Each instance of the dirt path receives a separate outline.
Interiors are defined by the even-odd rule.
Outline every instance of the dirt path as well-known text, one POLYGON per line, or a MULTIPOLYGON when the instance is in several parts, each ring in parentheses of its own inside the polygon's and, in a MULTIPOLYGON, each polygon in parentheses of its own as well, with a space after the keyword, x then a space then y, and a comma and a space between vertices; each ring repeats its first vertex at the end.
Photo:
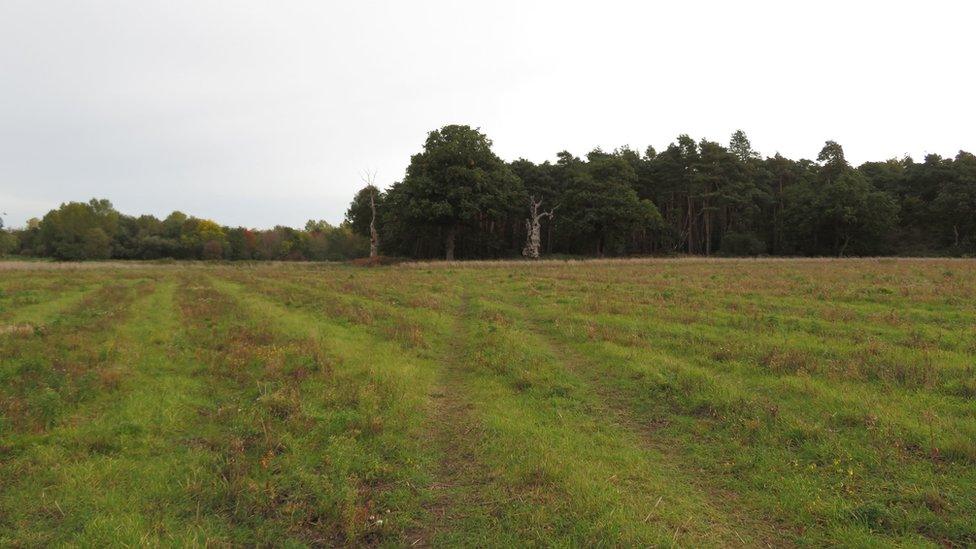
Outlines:
MULTIPOLYGON (((590 387, 600 398, 604 406, 603 412, 607 419, 636 435, 645 447, 664 457, 680 476, 674 480, 689 483, 698 492, 706 496, 711 507, 735 521, 738 527, 732 527, 732 532, 743 546, 781 547, 793 546, 793 542, 783 535, 789 526, 765 520, 760 520, 741 504, 738 494, 721 488, 712 483, 699 471, 689 473, 683 470, 680 464, 682 460, 671 440, 661 436, 660 429, 666 425, 667 420, 663 418, 657 420, 638 417, 625 397, 615 392, 593 372, 600 370, 589 359, 571 347, 556 340, 538 320, 526 315, 526 327, 542 340, 555 359, 588 383, 590 387)), ((679 529, 676 533, 676 543, 682 533, 679 529)))
POLYGON ((432 499, 423 507, 429 516, 430 523, 406 534, 406 543, 411 546, 429 546, 443 533, 451 530, 453 524, 469 515, 473 509, 483 511, 490 500, 484 490, 493 482, 495 475, 478 459, 477 444, 484 437, 482 427, 472 413, 473 405, 464 395, 463 368, 468 335, 467 320, 470 314, 470 298, 466 293, 458 310, 450 339, 445 346, 440 376, 429 392, 429 417, 428 443, 440 457, 434 471, 434 478, 428 489, 432 499))

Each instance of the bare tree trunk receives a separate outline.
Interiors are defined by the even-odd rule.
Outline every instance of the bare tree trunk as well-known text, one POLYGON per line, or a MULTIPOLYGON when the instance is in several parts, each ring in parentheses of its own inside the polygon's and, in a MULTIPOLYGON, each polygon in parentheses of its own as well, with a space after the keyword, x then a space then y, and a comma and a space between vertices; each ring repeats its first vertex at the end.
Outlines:
POLYGON ((710 257, 711 249, 712 216, 708 206, 707 199, 703 205, 704 217, 705 249, 705 255, 710 257))
POLYGON ((445 240, 445 246, 446 250, 445 259, 452 262, 455 258, 455 241, 457 230, 457 225, 453 225, 448 228, 445 240))
POLYGON ((781 175, 778 179, 778 184, 777 205, 775 209, 774 219, 775 221, 773 228, 774 234, 774 253, 781 253, 784 247, 783 242, 783 222, 782 224, 783 211, 785 207, 783 195, 784 183, 783 177, 781 175))
POLYGON ((851 239, 851 237, 849 234, 845 234, 844 240, 842 245, 840 248, 839 253, 839 257, 844 257, 844 254, 849 243, 851 239))
POLYGON ((526 243, 522 251, 522 255, 527 258, 536 259, 539 257, 539 252, 538 248, 539 244, 536 238, 535 229, 532 220, 526 218, 525 222, 526 232, 526 243))
POLYGON ((552 238, 552 232, 553 224, 551 219, 547 226, 547 234, 546 253, 551 255, 552 251, 552 246, 551 242, 552 238))
POLYGON ((374 192, 371 192, 370 199, 371 212, 372 214, 370 224, 370 258, 376 258, 378 254, 379 236, 376 227, 376 212, 374 192))
POLYGON ((369 227, 370 235, 370 258, 376 258, 378 254, 379 238, 378 231, 376 227, 376 214, 375 195, 378 189, 375 185, 376 172, 363 171, 362 180, 366 183, 370 193, 370 198, 371 218, 369 227))
POLYGON ((554 209, 547 212, 539 212, 542 201, 536 201, 534 197, 530 197, 530 217, 525 220, 526 232, 526 244, 522 251, 522 255, 531 259, 537 259, 540 257, 541 237, 541 225, 540 220, 547 216, 552 219, 554 209))

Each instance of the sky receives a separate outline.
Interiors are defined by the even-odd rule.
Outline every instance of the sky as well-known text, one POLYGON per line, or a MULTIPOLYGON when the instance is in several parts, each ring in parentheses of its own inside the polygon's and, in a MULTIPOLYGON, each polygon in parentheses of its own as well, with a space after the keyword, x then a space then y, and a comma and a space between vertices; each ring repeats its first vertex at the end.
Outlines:
POLYGON ((365 170, 374 171, 381 188, 401 179, 411 155, 420 151, 428 131, 450 123, 481 127, 502 159, 552 160, 561 149, 581 156, 596 147, 664 148, 682 133, 725 143, 734 130, 743 128, 760 154, 813 159, 828 138, 840 142, 852 164, 895 157, 976 151, 976 32, 976 3, 969 1, 665 2, 431 1, 85 0, 0 0, 0 209, 8 226, 19 226, 66 201, 108 198, 122 213, 164 216, 175 209, 237 227, 303 226, 308 218, 340 222, 365 170))

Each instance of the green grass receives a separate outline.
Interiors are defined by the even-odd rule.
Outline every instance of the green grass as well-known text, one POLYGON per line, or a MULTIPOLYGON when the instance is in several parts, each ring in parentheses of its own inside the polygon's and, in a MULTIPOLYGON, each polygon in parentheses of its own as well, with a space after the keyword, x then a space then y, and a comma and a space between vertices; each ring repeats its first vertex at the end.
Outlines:
POLYGON ((945 260, 653 260, 645 261, 425 264, 365 269, 323 265, 87 264, 78 270, 31 263, 0 270, 0 545, 117 545, 758 546, 762 545, 969 546, 976 538, 976 262, 945 260))

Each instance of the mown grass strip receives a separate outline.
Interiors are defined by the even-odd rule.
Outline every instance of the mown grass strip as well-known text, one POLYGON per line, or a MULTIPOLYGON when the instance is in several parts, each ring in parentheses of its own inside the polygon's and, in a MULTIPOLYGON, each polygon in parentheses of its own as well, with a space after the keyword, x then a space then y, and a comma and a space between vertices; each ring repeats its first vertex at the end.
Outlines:
POLYGON ((467 385, 482 388, 487 420, 498 445, 515 444, 501 455, 510 460, 501 469, 525 482, 530 482, 550 499, 531 520, 544 524, 550 513, 561 520, 549 524, 550 531, 534 531, 535 542, 545 543, 549 536, 572 543, 595 544, 611 539, 624 545, 643 544, 741 545, 783 538, 771 525, 751 521, 725 507, 720 495, 703 490, 700 483, 644 443, 643 434, 614 419, 615 413, 583 377, 552 353, 545 341, 521 326, 519 320, 484 299, 478 299, 474 323, 479 343, 466 360, 470 364, 467 385))
MULTIPOLYGON (((310 347, 320 352, 327 367, 322 374, 304 378, 289 394, 287 387, 275 384, 258 389, 258 398, 266 407, 281 399, 299 405, 293 416, 302 418, 301 429, 284 431, 294 439, 280 455, 292 455, 291 462, 301 459, 300 465, 278 472, 284 480, 303 473, 320 505, 319 526, 333 537, 301 538, 316 543, 384 543, 396 538, 416 519, 420 510, 417 493, 423 479, 421 464, 426 459, 417 437, 419 426, 425 376, 414 361, 406 360, 399 348, 327 319, 299 314, 249 292, 231 281, 213 280, 214 288, 241 318, 263 319, 261 326, 278 348, 300 343, 300 349, 310 347)), ((246 379, 227 398, 237 400, 242 410, 250 393, 246 379)), ((275 438, 286 436, 275 429, 261 428, 275 438)), ((245 456, 261 452, 244 448, 245 456)))
MULTIPOLYGON (((6 309, 0 316, 0 325, 8 327, 28 327, 32 329, 41 328, 49 324, 59 316, 70 310, 92 292, 102 286, 97 284, 93 286, 84 285, 64 290, 54 295, 32 296, 29 302, 15 308, 6 309)), ((18 330, 6 330, 11 333, 18 330)), ((4 331, 1 326, 0 331, 4 331)))
MULTIPOLYGON (((845 384, 796 378, 797 384, 771 382, 778 376, 739 370, 731 372, 705 357, 684 360, 695 353, 663 353, 650 340, 640 347, 587 337, 577 322, 559 322, 574 313, 534 298, 522 310, 541 331, 585 360, 591 381, 650 425, 659 424, 661 433, 677 448, 684 448, 679 458, 690 467, 700 467, 746 501, 755 502, 798 526, 815 522, 826 527, 803 536, 816 544, 841 539, 884 540, 917 543, 927 538, 934 541, 970 539, 972 526, 958 515, 948 523, 940 514, 949 503, 967 505, 961 489, 971 474, 965 465, 968 445, 963 439, 937 438, 944 451, 958 447, 963 463, 930 458, 928 450, 919 457, 882 442, 891 435, 877 435, 889 418, 865 405, 850 409, 869 385, 856 385, 863 392, 844 395, 845 384), (932 486, 927 490, 905 485, 906 478, 915 478, 918 486, 932 486), (895 475, 901 479, 896 487, 887 481, 895 475), (836 420, 838 412, 854 422, 836 420)), ((500 287, 495 298, 508 302, 513 294, 500 287)), ((929 449, 932 439, 921 437, 915 439, 929 449)), ((917 423, 915 433, 934 434, 917 423)), ((969 424, 961 417, 951 423, 957 427, 969 424)), ((880 405, 882 393, 874 392, 880 405)))
POLYGON ((904 376, 937 376, 939 369, 933 366, 908 362, 882 362, 885 356, 868 359, 855 353, 835 359, 837 369, 851 374, 831 375, 830 371, 820 371, 815 359, 810 355, 804 337, 787 334, 780 339, 778 345, 766 345, 745 335, 711 340, 707 326, 679 328, 686 337, 675 337, 675 333, 659 331, 657 318, 642 315, 605 317, 601 315, 585 316, 543 299, 533 299, 533 309, 546 324, 558 327, 577 342, 605 343, 622 350, 616 354, 639 353, 646 349, 665 354, 675 360, 693 363, 716 375, 724 376, 735 382, 749 381, 760 393, 766 385, 787 379, 800 380, 818 394, 818 398, 827 399, 843 413, 869 407, 879 411, 888 420, 897 420, 899 429, 914 433, 915 441, 929 437, 929 425, 934 421, 954 426, 957 431, 942 429, 938 436, 939 447, 951 451, 957 458, 970 460, 976 457, 976 450, 969 432, 974 426, 970 420, 973 410, 968 388, 973 379, 973 368, 960 365, 954 374, 926 391, 923 383, 887 383, 887 368, 896 373, 905 369, 904 376), (923 423, 919 421, 926 414, 935 415, 923 423))
POLYGON ((114 445, 87 428, 96 405, 116 398, 125 372, 121 364, 129 350, 124 341, 125 324, 152 292, 152 284, 137 282, 135 286, 108 286, 95 292, 44 332, 20 337, 7 343, 20 345, 4 354, 3 367, 3 441, 0 450, 0 544, 47 544, 76 538, 91 518, 87 508, 96 496, 84 475, 76 476, 71 467, 93 454, 111 453, 114 445))
POLYGON ((175 270, 85 271, 83 281, 3 279, 19 312, 50 306, 43 329, 0 337, 0 374, 15 383, 0 386, 2 406, 58 395, 60 406, 47 422, 33 407, 20 416, 4 412, 0 452, 0 544, 261 545, 789 545, 966 545, 976 543, 973 461, 976 409, 970 396, 976 332, 968 331, 975 270, 963 263, 781 262, 665 263, 399 269, 201 265, 175 270), (102 285, 75 303, 52 304, 70 288, 102 285), (30 357, 44 360, 23 371, 30 357))
POLYGON ((56 427, 19 459, 33 463, 32 473, 9 494, 21 503, 17 513, 27 515, 34 528, 22 528, 10 538, 20 542, 69 543, 96 546, 120 543, 131 545, 157 544, 163 542, 185 544, 199 541, 196 533, 182 528, 183 514, 193 507, 179 491, 179 480, 194 463, 193 450, 181 444, 194 404, 200 403, 204 388, 189 376, 193 366, 174 347, 177 324, 173 306, 174 281, 159 281, 155 291, 131 305, 127 321, 112 334, 117 351, 103 377, 104 386, 98 396, 83 403, 75 412, 73 421, 56 427), (49 528, 35 528, 46 521, 38 516, 52 519, 49 528))
MULTIPOLYGON (((449 326, 454 333, 454 342, 430 335, 427 339, 444 343, 439 369, 441 382, 434 388, 431 422, 434 433, 432 438, 443 456, 435 466, 431 523, 415 532, 421 540, 447 545, 485 542, 518 543, 563 540, 570 543, 605 539, 654 540, 661 542, 684 536, 740 543, 739 533, 714 527, 719 521, 702 518, 712 512, 698 499, 693 506, 680 496, 659 492, 638 511, 609 504, 610 497, 620 497, 623 482, 635 488, 641 484, 630 477, 642 477, 655 468, 639 456, 639 444, 614 440, 627 433, 599 427, 599 411, 569 410, 563 404, 523 395, 516 380, 472 368, 491 349, 501 349, 493 355, 502 362, 525 351, 519 346, 489 338, 483 320, 463 313, 449 326), (595 478, 587 485, 588 474, 573 470, 573 456, 596 453, 587 463, 587 472, 598 466, 607 470, 606 479, 595 478), (637 464, 618 480, 609 461, 637 464), (601 439, 613 440, 614 450, 606 450, 607 442, 569 433, 595 431, 601 439), (539 441, 568 439, 577 439, 554 449, 539 441), (456 424, 444 428, 444 414, 456 424), (689 513, 672 516, 684 504, 689 513), (661 516, 672 518, 662 527, 661 516)), ((326 300, 297 300, 294 294, 315 292, 306 288, 282 294, 283 282, 259 285, 259 290, 272 292, 277 300, 314 309, 326 300)), ((549 363, 547 367, 558 372, 560 366, 549 363)), ((690 487, 681 486, 672 491, 676 494, 690 487)))
POLYGON ((132 284, 112 284, 92 293, 42 328, 12 333, 0 338, 0 410, 2 417, 0 432, 42 431, 54 425, 77 403, 97 395, 106 372, 102 367, 109 363, 118 350, 112 338, 112 329, 126 320, 129 307, 139 294, 150 290, 150 286, 143 281, 132 284))

